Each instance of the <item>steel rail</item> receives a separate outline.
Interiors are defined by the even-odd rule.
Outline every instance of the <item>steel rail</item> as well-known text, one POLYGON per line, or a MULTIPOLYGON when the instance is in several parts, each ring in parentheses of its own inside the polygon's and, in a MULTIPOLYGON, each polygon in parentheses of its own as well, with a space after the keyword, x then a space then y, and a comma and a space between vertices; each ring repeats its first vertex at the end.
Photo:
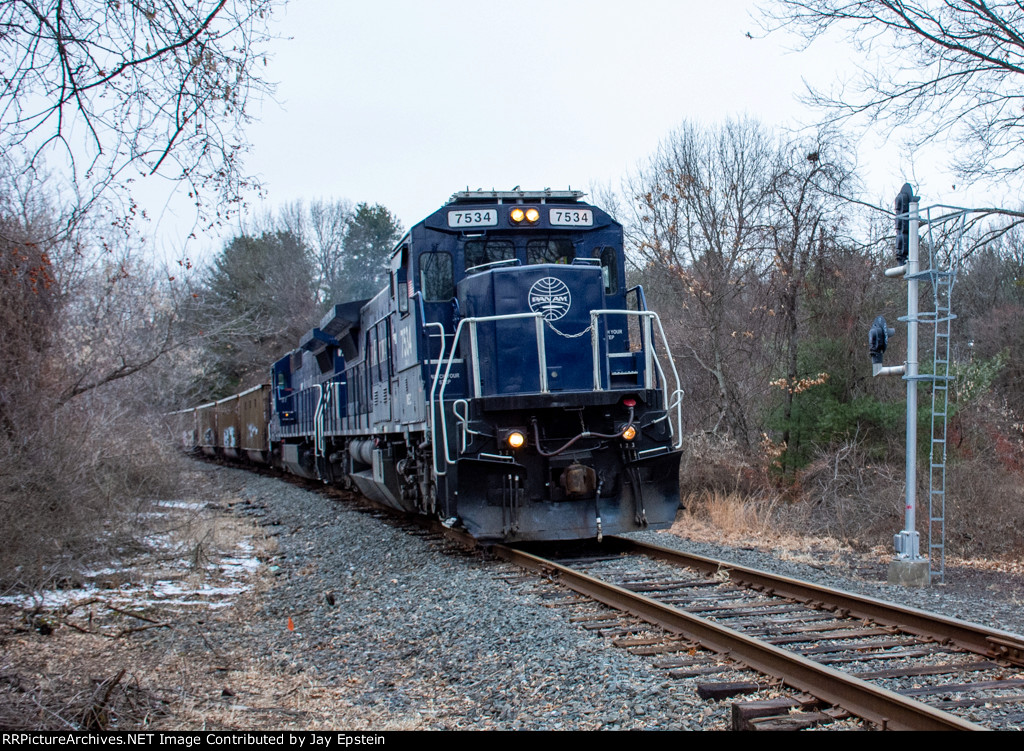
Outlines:
POLYGON ((1008 632, 988 628, 960 620, 817 585, 802 581, 622 537, 612 536, 616 543, 623 546, 627 552, 640 553, 652 558, 696 569, 708 574, 725 571, 733 582, 760 590, 765 594, 781 596, 821 607, 835 609, 839 614, 861 619, 869 619, 881 625, 892 626, 911 634, 944 640, 967 651, 1024 666, 1024 638, 1008 632))
POLYGON ((494 554, 527 569, 553 577, 574 591, 694 641, 717 653, 726 655, 764 674, 777 678, 787 685, 844 709, 885 729, 928 730, 982 730, 979 726, 820 664, 801 656, 749 637, 737 631, 556 563, 504 545, 496 545, 491 549, 494 554))

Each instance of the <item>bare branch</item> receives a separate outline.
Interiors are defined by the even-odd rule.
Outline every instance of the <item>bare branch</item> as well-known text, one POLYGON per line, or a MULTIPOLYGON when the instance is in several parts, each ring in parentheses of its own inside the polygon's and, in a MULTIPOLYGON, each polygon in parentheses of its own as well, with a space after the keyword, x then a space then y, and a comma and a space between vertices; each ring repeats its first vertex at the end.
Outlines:
POLYGON ((1024 174, 1024 59, 1024 7, 1016 1, 986 2, 979 0, 918 0, 768 0, 763 11, 766 30, 798 34, 806 45, 833 33, 850 40, 855 48, 874 61, 870 68, 862 68, 851 86, 828 91, 810 90, 807 100, 830 113, 830 123, 862 118, 873 123, 894 127, 906 125, 911 145, 952 138, 961 145, 954 167, 966 178, 988 178, 1024 174))
POLYGON ((194 197, 216 196, 218 205, 229 205, 255 181, 243 174, 241 158, 247 147, 240 134, 250 120, 249 101, 273 90, 258 72, 270 37, 267 26, 272 8, 283 0, 158 0, 146 4, 92 0, 13 0, 0 5, 0 150, 7 154, 22 150, 33 165, 59 147, 72 162, 70 181, 89 196, 111 191, 127 193, 128 168, 143 174, 161 174, 191 183, 194 197))

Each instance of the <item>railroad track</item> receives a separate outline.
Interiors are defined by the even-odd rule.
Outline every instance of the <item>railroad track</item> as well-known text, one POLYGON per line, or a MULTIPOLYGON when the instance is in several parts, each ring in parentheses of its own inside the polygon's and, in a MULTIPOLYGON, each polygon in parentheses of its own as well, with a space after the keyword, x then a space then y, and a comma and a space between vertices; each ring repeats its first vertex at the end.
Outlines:
MULTIPOLYGON (((884 729, 946 730, 999 729, 1024 721, 1024 639, 1016 635, 803 582, 623 538, 606 538, 601 555, 582 555, 570 560, 552 560, 516 547, 494 546, 494 554, 552 579, 578 593, 661 629, 664 636, 619 639, 631 651, 662 656, 660 666, 681 675, 695 675, 707 660, 691 656, 698 646, 724 656, 794 690, 794 698, 736 706, 744 721, 767 727, 790 727, 789 708, 804 709, 800 722, 811 724, 853 715, 884 729)), ((758 688, 756 683, 723 685, 723 695, 758 688)), ((616 624, 608 620, 606 632, 614 635, 616 624)), ((625 622, 617 628, 623 634, 631 633, 625 622)))
MULTIPOLYGON (((693 654, 702 648, 792 689, 792 698, 734 706, 734 719, 740 727, 792 728, 833 721, 853 715, 884 729, 947 730, 1001 729, 1024 725, 1024 637, 761 571, 620 537, 606 537, 599 553, 556 560, 508 546, 491 546, 492 553, 664 632, 661 637, 606 613, 577 619, 607 634, 625 636, 616 642, 637 654, 662 655, 659 665, 675 678, 728 672, 722 661, 693 654), (798 717, 789 714, 789 709, 803 710, 798 717)), ((479 545, 473 538, 424 518, 401 517, 368 501, 362 504, 375 515, 432 537, 453 540, 464 553, 479 545)), ((723 684, 706 689, 708 698, 721 698, 765 686, 765 680, 723 684)), ((317 487, 318 491, 352 503, 361 499, 350 493, 317 487)))

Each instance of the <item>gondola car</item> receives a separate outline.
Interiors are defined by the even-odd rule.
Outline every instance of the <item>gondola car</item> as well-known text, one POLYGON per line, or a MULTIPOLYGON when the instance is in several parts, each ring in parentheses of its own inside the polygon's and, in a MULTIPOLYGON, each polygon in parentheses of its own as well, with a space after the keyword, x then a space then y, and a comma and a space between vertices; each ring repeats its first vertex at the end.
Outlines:
POLYGON ((623 230, 607 213, 582 201, 580 191, 463 191, 406 233, 390 257, 388 286, 371 299, 335 305, 292 351, 271 365, 266 458, 298 475, 355 488, 366 496, 403 511, 435 515, 484 541, 515 541, 586 538, 670 525, 678 507, 678 467, 682 435, 679 379, 657 315, 646 307, 642 287, 625 288, 623 230))
POLYGON ((269 384, 264 384, 238 394, 191 409, 175 412, 171 415, 177 422, 182 444, 185 449, 199 451, 210 456, 222 456, 232 459, 242 459, 253 462, 267 463, 271 460, 268 436, 269 422, 269 384))

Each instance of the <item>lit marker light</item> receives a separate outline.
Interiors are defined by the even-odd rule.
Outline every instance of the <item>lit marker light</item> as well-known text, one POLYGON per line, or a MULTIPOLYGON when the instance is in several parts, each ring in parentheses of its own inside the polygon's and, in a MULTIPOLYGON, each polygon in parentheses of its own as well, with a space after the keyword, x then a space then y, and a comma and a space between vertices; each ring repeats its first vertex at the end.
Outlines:
POLYGON ((533 223, 537 222, 539 220, 540 216, 539 210, 535 208, 530 208, 525 211, 525 216, 528 222, 533 223))
POLYGON ((632 441, 636 436, 637 431, 634 426, 630 425, 622 433, 622 438, 627 441, 632 441))
POLYGON ((526 212, 520 208, 513 208, 510 213, 510 217, 511 221, 515 223, 519 223, 523 221, 526 216, 526 212))
POLYGON ((525 435, 518 431, 513 431, 507 436, 506 440, 509 446, 514 449, 519 449, 525 444, 526 440, 525 435))

